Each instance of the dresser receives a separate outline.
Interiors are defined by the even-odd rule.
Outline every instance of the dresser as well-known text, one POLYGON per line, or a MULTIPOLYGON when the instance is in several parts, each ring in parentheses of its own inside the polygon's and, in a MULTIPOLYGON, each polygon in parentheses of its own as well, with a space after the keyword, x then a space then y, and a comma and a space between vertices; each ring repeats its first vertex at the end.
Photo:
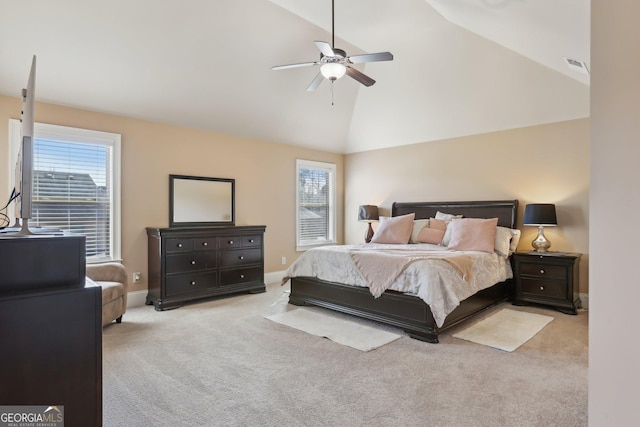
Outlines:
POLYGON ((263 242, 266 226, 219 226, 215 227, 172 228, 147 228, 148 246, 148 294, 145 301, 149 305, 153 304, 156 310, 175 308, 185 303, 205 298, 241 292, 257 293, 266 291, 264 280, 264 249, 263 242))
POLYGON ((569 314, 577 314, 577 310, 580 306, 578 274, 579 261, 582 254, 574 253, 546 252, 518 252, 513 255, 514 277, 515 285, 514 304, 521 305, 528 303, 535 303, 547 305, 554 307, 560 311, 569 314))
MULTIPOLYGON (((85 236, 58 236, 40 235, 17 238, 0 237, 0 252, 4 271, 0 276, 0 405, 40 406, 43 412, 49 405, 59 405, 66 426, 102 426, 102 292, 99 286, 85 283, 85 236)), ((15 425, 50 425, 46 423, 15 423, 15 425)))

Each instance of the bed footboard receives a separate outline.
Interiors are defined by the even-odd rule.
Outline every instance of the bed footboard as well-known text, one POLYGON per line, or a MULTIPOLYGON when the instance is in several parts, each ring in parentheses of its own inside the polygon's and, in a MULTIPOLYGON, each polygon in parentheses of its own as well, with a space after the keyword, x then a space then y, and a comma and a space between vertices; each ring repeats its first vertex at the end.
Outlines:
POLYGON ((412 337, 424 341, 434 343, 438 342, 436 325, 429 307, 419 298, 391 291, 387 291, 377 299, 373 297, 367 288, 361 288, 324 281, 313 278, 301 277, 291 279, 291 293, 289 302, 295 305, 315 305, 376 321, 404 329, 412 337))
POLYGON ((401 328, 412 338, 431 343, 438 343, 438 333, 508 298, 510 286, 508 282, 503 282, 486 289, 463 301, 447 318, 443 326, 438 328, 428 305, 418 297, 393 291, 387 291, 377 299, 372 296, 368 288, 357 287, 324 281, 309 277, 299 277, 291 279, 291 291, 289 302, 294 305, 314 305, 357 316, 401 328))

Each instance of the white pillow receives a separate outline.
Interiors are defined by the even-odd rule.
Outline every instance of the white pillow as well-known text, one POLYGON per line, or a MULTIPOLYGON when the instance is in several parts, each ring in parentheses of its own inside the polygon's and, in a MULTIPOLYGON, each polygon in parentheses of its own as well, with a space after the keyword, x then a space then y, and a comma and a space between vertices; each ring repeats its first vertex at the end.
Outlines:
POLYGON ((429 226, 429 219, 418 219, 413 221, 413 227, 409 243, 418 243, 418 237, 422 229, 429 226))
POLYGON ((374 243, 402 244, 407 244, 411 236, 415 214, 410 214, 394 217, 379 217, 380 222, 378 228, 375 232, 371 242, 374 243))
POLYGON ((447 223, 447 227, 442 243, 445 246, 449 246, 450 241, 451 237, 451 231, 448 225, 452 219, 456 219, 463 218, 463 215, 456 215, 437 211, 435 218, 438 219, 443 220, 447 223))
POLYGON ((495 245, 495 252, 502 256, 507 257, 511 255, 516 249, 520 238, 521 232, 517 229, 512 229, 504 227, 498 226, 496 230, 495 245))
POLYGON ((456 215, 447 213, 443 213, 439 211, 437 211, 435 217, 436 219, 449 220, 463 217, 463 215, 456 215))
POLYGON ((521 231, 518 229, 509 229, 512 233, 512 237, 510 245, 510 254, 514 253, 517 249, 518 244, 521 236, 521 231))

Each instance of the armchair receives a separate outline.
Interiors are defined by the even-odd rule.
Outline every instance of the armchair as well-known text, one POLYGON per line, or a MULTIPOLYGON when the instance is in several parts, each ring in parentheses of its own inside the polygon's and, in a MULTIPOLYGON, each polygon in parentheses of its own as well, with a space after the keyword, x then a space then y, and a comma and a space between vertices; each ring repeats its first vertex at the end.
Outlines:
POLYGON ((122 317, 126 310, 127 300, 127 276, 125 268, 122 264, 114 262, 94 264, 87 264, 86 269, 86 276, 91 280, 102 287, 102 322, 103 326, 111 323, 115 320, 117 323, 121 323, 122 317))

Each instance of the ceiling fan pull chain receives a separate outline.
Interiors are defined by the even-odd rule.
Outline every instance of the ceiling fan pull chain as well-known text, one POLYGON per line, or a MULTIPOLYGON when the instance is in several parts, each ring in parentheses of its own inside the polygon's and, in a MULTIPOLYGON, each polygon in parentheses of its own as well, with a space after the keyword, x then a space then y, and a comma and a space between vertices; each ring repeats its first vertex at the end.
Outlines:
POLYGON ((333 90, 334 80, 330 80, 330 84, 331 100, 331 104, 333 107, 334 103, 334 92, 333 90))

